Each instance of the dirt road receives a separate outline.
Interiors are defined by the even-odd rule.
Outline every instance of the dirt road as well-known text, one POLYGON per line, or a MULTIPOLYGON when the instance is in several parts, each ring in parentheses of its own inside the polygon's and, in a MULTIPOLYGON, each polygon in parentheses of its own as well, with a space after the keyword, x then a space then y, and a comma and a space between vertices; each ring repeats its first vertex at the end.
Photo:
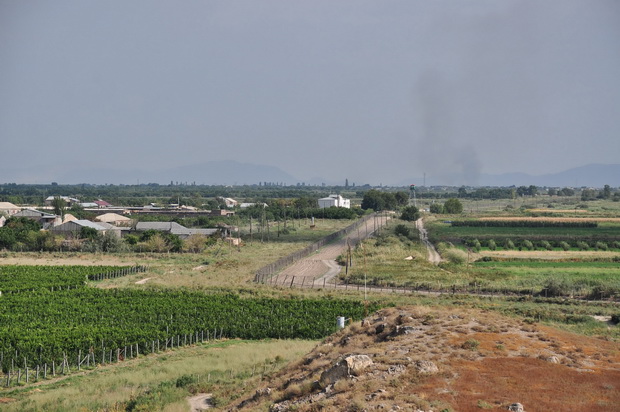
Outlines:
POLYGON ((441 262, 441 257, 437 251, 434 246, 428 239, 428 233, 423 224, 423 219, 421 218, 416 221, 416 226, 419 232, 420 238, 425 245, 428 251, 428 260, 432 263, 436 265, 441 262))
POLYGON ((353 247, 361 240, 367 238, 377 230, 384 226, 391 217, 383 215, 370 220, 348 235, 329 244, 322 248, 314 254, 291 265, 272 278, 268 283, 282 285, 302 285, 310 287, 321 284, 333 283, 335 279, 340 272, 341 266, 337 264, 336 259, 338 256, 344 253, 349 245, 353 247))

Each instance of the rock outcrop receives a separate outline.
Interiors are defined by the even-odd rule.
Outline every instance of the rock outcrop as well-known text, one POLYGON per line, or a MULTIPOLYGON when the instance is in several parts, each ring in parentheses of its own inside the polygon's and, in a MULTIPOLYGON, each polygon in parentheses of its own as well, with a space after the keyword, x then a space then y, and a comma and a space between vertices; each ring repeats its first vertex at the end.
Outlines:
POLYGON ((325 387, 338 381, 345 378, 350 378, 354 376, 358 376, 367 368, 373 364, 372 360, 369 356, 361 354, 363 355, 349 355, 340 360, 333 366, 321 374, 320 381, 321 386, 325 387))

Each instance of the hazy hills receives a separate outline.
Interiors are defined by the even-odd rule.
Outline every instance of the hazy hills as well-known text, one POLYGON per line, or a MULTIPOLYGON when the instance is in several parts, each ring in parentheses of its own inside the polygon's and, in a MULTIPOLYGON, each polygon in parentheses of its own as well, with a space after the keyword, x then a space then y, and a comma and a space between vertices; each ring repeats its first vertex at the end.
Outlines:
MULTIPOLYGON (((465 182, 459 175, 427 176, 427 186, 441 185, 456 186, 494 186, 498 187, 519 186, 530 186, 528 185, 555 187, 602 187, 607 184, 614 188, 620 186, 620 164, 592 164, 584 166, 573 168, 558 173, 539 175, 532 175, 525 173, 481 174, 476 182, 465 182)), ((421 178, 406 180, 400 180, 398 185, 405 186, 411 184, 424 184, 421 178)))
MULTIPOLYGON (((330 185, 344 185, 344 179, 347 175, 346 170, 342 172, 343 179, 334 179, 319 177, 304 179, 294 176, 275 166, 227 161, 211 161, 199 164, 150 171, 138 169, 92 168, 84 166, 57 168, 45 168, 0 169, 0 183, 50 183, 54 181, 63 184, 89 183, 94 184, 125 184, 150 183, 169 184, 170 182, 187 184, 230 185, 257 184, 261 182, 282 183, 286 185, 301 183, 319 185, 323 183, 330 185)), ((539 175, 532 175, 524 173, 508 173, 496 175, 486 174, 480 175, 476 182, 465 182, 460 175, 428 176, 426 182, 428 186, 446 185, 451 186, 515 186, 528 185, 559 187, 601 187, 607 184, 613 187, 620 187, 620 164, 591 164, 551 174, 539 175)), ((424 181, 421 177, 405 179, 396 176, 393 182, 384 182, 385 185, 406 186, 413 184, 423 185, 424 181)), ((358 187, 368 182, 356 181, 358 187)))

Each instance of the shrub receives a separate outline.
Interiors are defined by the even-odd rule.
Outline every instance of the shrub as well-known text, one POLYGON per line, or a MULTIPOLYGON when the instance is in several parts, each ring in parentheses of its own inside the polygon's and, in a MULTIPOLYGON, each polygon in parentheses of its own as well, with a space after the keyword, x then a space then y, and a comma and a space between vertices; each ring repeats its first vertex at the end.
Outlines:
POLYGON ((437 203, 434 203, 430 205, 430 212, 435 214, 439 214, 443 213, 443 207, 441 204, 437 203))
POLYGON ((552 250, 552 246, 549 241, 545 240, 543 240, 540 242, 540 246, 545 249, 548 250, 552 250))
POLYGON ((608 250, 608 246, 605 242, 599 241, 597 243, 596 241, 595 248, 598 250, 608 250))
POLYGON ((407 206, 402 209, 402 213, 401 214, 400 219, 407 221, 415 221, 419 219, 420 215, 418 208, 414 206, 407 206))
POLYGON ((521 244, 522 248, 526 249, 527 250, 533 250, 534 248, 534 247, 533 243, 529 240, 523 240, 521 244))
POLYGON ((620 241, 613 241, 611 245, 612 248, 616 249, 620 249, 620 241))
POLYGON ((585 251, 589 249, 589 246, 587 242, 583 241, 578 241, 577 244, 577 248, 583 251, 585 251))
POLYGON ((473 250, 477 252, 480 251, 481 247, 481 244, 479 240, 478 239, 474 239, 471 243, 471 246, 473 250))
POLYGON ((567 284, 566 281, 562 280, 555 279, 551 278, 553 279, 549 279, 540 293, 542 296, 551 297, 556 297, 569 295, 571 290, 571 285, 567 284))
POLYGON ((495 240, 491 239, 488 242, 488 248, 491 250, 496 250, 497 246, 495 240))
POLYGON ((506 239, 504 243, 504 248, 508 249, 510 250, 515 248, 515 246, 514 242, 510 239, 506 239))
POLYGON ((590 293, 589 298, 594 299, 606 299, 620 294, 620 290, 617 287, 611 286, 596 285, 590 293))
POLYGON ((570 245, 565 241, 561 241, 559 244, 559 246, 562 250, 567 251, 570 249, 570 245))
POLYGON ((451 214, 458 214, 462 213, 463 209, 463 205, 462 204, 459 200, 455 198, 450 198, 452 199, 449 199, 445 202, 443 207, 444 213, 451 214))
POLYGON ((402 224, 398 224, 394 229, 395 234, 405 236, 403 237, 408 237, 410 234, 410 230, 406 225, 402 224))
POLYGON ((466 263, 468 258, 467 253, 460 249, 454 248, 447 248, 441 252, 442 257, 452 263, 457 264, 462 264, 466 263))
POLYGON ((191 375, 183 375, 177 379, 176 382, 175 386, 179 388, 184 388, 192 384, 196 383, 196 381, 197 381, 195 377, 191 375))
POLYGON ((474 339, 470 339, 466 341, 460 346, 464 349, 475 351, 478 350, 480 343, 480 342, 474 339))

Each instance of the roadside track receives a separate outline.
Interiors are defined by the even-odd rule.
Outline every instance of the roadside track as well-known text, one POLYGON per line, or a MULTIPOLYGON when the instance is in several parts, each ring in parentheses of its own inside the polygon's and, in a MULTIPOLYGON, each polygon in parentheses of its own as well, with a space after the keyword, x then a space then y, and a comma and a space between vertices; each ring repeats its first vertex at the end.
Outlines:
POLYGON ((386 225, 392 216, 380 215, 362 225, 348 235, 334 241, 320 249, 312 255, 300 260, 293 264, 287 267, 268 281, 270 284, 287 286, 294 285, 302 285, 305 287, 312 287, 312 285, 335 283, 342 268, 336 261, 337 257, 346 251, 349 246, 353 247, 362 240, 367 238, 373 234, 382 227, 386 225))

